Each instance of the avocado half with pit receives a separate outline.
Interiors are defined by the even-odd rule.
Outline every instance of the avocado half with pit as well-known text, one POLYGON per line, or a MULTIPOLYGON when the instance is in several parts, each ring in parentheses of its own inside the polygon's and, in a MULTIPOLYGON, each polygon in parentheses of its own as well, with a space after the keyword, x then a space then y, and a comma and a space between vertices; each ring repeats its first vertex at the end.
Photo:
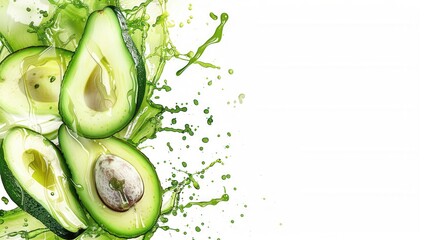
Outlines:
POLYGON ((0 138, 4 135, 9 127, 14 126, 23 126, 37 131, 46 134, 54 133, 58 129, 62 122, 58 110, 58 103, 62 78, 66 68, 72 56, 72 52, 54 47, 31 47, 14 52, 6 57, 0 64, 0 122, 7 123, 0 126, 0 138))
POLYGON ((92 217, 99 225, 112 234, 121 237, 131 238, 144 234, 152 228, 160 215, 162 198, 162 190, 159 179, 154 167, 145 155, 128 143, 114 137, 103 139, 88 139, 80 136, 62 124, 59 130, 59 142, 76 187, 77 193, 82 203, 92 217))
POLYGON ((93 12, 89 17, 82 37, 65 74, 61 89, 59 104, 59 110, 65 124, 82 136, 89 138, 104 138, 110 136, 124 128, 132 119, 140 105, 143 98, 146 76, 143 61, 128 32, 124 16, 116 7, 108 7, 101 10, 93 12))
POLYGON ((1 145, 0 158, 0 172, 2 181, 5 189, 9 196, 19 207, 39 220, 54 233, 63 238, 69 239, 75 237, 85 229, 87 225, 85 213, 80 204, 70 181, 70 175, 60 151, 51 142, 41 135, 31 130, 18 127, 9 130, 1 145))

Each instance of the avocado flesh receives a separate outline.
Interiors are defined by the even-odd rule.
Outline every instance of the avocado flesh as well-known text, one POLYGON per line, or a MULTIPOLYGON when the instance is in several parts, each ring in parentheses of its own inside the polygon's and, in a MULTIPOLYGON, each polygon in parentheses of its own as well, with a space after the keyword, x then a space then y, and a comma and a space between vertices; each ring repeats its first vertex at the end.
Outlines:
POLYGON ((90 16, 79 44, 65 74, 61 89, 59 104, 59 110, 65 124, 82 136, 89 138, 102 138, 110 136, 124 128, 131 120, 139 106, 144 92, 145 72, 142 60, 127 31, 124 18, 118 10, 109 7, 102 10, 93 12, 90 16))
POLYGON ((114 137, 103 139, 89 139, 79 136, 63 125, 59 131, 59 141, 67 164, 71 172, 72 178, 76 185, 77 193, 82 203, 96 222, 106 230, 112 234, 121 237, 135 237, 143 234, 150 230, 156 222, 160 213, 162 191, 158 177, 154 168, 146 156, 132 146, 125 142, 114 137), (132 206, 129 210, 122 212, 112 210, 104 204, 97 191, 94 176, 94 171, 96 160, 103 154, 110 154, 115 155, 129 162, 138 172, 143 182, 144 188, 144 193, 141 199, 132 206))
POLYGON ((71 59, 72 53, 66 50, 50 47, 30 47, 13 53, 4 59, 0 64, 0 138, 3 138, 9 128, 16 126, 23 126, 35 130, 44 134, 49 134, 55 132, 61 124, 61 119, 58 110, 58 102, 60 91, 61 81, 67 65, 71 59))
POLYGON ((1 147, 0 166, 0 170, 2 181, 6 191, 14 202, 21 208, 39 220, 58 236, 65 238, 75 237, 87 226, 85 213, 82 209, 69 179, 69 173, 62 156, 57 148, 48 140, 41 135, 28 129, 16 127, 10 130, 4 139, 1 147))

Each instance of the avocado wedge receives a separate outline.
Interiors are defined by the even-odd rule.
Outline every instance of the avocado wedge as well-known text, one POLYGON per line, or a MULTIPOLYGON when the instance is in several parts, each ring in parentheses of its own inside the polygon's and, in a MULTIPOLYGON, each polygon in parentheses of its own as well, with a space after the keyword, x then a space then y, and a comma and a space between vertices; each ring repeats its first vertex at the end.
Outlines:
POLYGON ((77 193, 82 203, 94 220, 107 231, 116 236, 130 238, 144 234, 152 228, 160 215, 162 198, 162 189, 155 169, 146 156, 134 147, 125 142, 114 137, 103 139, 89 139, 79 136, 64 125, 59 128, 59 142, 76 187, 77 193))
POLYGON ((69 178, 69 173, 62 156, 59 150, 48 140, 41 135, 31 130, 23 128, 16 127, 9 130, 1 145, 0 158, 0 172, 3 184, 7 193, 10 197, 19 207, 39 220, 53 232, 61 237, 69 239, 78 236, 87 226, 85 213, 81 207, 69 178))
POLYGON ((23 126, 32 129, 45 135, 56 135, 56 131, 62 123, 58 110, 58 102, 60 91, 61 82, 67 65, 71 58, 73 52, 53 47, 30 47, 15 52, 5 58, 0 64, 0 138, 3 138, 9 128, 16 126, 23 126))
POLYGON ((65 124, 82 136, 89 138, 104 138, 110 136, 124 128, 132 119, 140 105, 143 98, 146 76, 143 61, 128 32, 124 17, 116 7, 108 7, 101 10, 93 12, 89 17, 82 37, 66 71, 61 88, 59 104, 59 110, 65 124))

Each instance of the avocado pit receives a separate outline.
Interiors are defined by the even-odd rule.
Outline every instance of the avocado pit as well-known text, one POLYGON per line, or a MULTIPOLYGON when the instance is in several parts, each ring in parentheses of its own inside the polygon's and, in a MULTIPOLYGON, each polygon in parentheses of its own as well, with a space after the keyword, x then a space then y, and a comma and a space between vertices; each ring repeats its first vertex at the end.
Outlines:
POLYGON ((95 163, 94 174, 95 183, 98 194, 105 205, 114 211, 123 212, 128 210, 143 197, 144 190, 143 181, 135 168, 127 161, 115 155, 109 154, 101 154, 95 163))

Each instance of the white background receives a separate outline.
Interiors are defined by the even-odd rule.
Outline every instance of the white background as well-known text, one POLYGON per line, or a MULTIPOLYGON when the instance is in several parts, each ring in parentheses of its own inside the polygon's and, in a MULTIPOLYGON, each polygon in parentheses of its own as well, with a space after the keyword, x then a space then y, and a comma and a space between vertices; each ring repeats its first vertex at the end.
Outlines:
POLYGON ((231 20, 225 38, 238 83, 236 87, 246 94, 245 103, 238 108, 235 123, 240 132, 235 150, 234 176, 240 179, 243 196, 250 203, 245 221, 237 223, 223 239, 367 239, 429 239, 429 18, 427 1, 393 0, 286 0, 251 1, 229 1, 231 20))
MULTIPOLYGON (((234 128, 232 160, 228 165, 239 190, 231 201, 248 203, 244 219, 219 230, 222 240, 248 239, 286 240, 354 240, 410 240, 429 240, 429 2, 414 0, 271 0, 267 1, 245 0, 218 0, 210 2, 230 15, 224 38, 218 48, 222 65, 231 66, 235 71, 231 89, 246 95, 244 102, 223 119, 234 128)), ((236 205, 229 205, 233 212, 236 205)))

